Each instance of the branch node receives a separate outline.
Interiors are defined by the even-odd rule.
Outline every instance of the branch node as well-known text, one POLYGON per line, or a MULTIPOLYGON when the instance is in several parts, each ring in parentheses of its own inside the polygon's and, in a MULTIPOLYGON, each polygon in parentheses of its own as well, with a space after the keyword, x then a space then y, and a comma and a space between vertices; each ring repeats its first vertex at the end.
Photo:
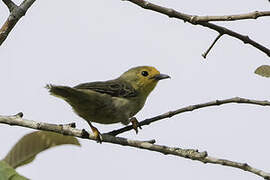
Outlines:
POLYGON ((237 97, 233 98, 235 101, 240 102, 242 99, 243 101, 243 98, 237 97))
POLYGON ((61 127, 61 134, 65 135, 69 135, 68 134, 65 130, 65 127, 70 127, 69 124, 65 125, 66 124, 62 124, 58 125, 61 127))
POLYGON ((171 111, 168 112, 168 116, 170 119, 173 115, 174 117, 174 113, 171 111))
POLYGON ((249 166, 247 163, 244 163, 243 166, 243 170, 247 171, 249 166))
POLYGON ((19 6, 18 6, 14 8, 11 13, 9 18, 12 20, 17 20, 17 21, 23 16, 26 14, 26 10, 25 10, 19 6))
POLYGON ((192 15, 190 18, 190 22, 195 25, 197 24, 198 20, 198 16, 196 15, 192 15))
POLYGON ((168 10, 168 15, 167 13, 168 17, 173 18, 171 17, 175 17, 175 10, 171 8, 169 9, 168 10))
POLYGON ((193 111, 195 106, 196 105, 191 105, 187 107, 186 106, 187 111, 193 111))
POLYGON ((257 19, 259 16, 260 15, 259 11, 255 11, 253 17, 255 19, 257 19))
POLYGON ((246 44, 250 42, 250 40, 249 36, 245 35, 247 36, 244 36, 244 41, 243 39, 244 44, 246 44))
POLYGON ((41 123, 39 122, 37 122, 36 127, 39 131, 41 128, 41 123))
POLYGON ((202 153, 201 151, 202 157, 202 158, 206 158, 208 155, 207 151, 203 151, 202 153))
POLYGON ((143 3, 141 4, 143 8, 148 9, 149 2, 147 1, 143 1, 143 3))
POLYGON ((23 117, 23 113, 21 112, 18 113, 14 116, 22 118, 23 117))
POLYGON ((81 137, 84 138, 89 138, 90 135, 89 134, 85 129, 82 129, 81 133, 81 137))
POLYGON ((216 100, 216 105, 218 105, 218 106, 222 104, 220 100, 216 100))
POLYGON ((69 127, 76 128, 76 123, 74 122, 67 124, 69 127))
POLYGON ((228 20, 232 20, 234 18, 232 16, 228 16, 227 19, 228 20))

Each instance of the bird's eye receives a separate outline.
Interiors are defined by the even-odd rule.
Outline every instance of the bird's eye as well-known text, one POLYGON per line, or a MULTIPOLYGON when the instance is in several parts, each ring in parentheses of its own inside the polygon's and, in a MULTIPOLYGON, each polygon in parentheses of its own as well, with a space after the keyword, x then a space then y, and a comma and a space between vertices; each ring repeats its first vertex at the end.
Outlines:
POLYGON ((147 75, 148 77, 148 72, 146 71, 142 71, 141 74, 146 77, 147 75))

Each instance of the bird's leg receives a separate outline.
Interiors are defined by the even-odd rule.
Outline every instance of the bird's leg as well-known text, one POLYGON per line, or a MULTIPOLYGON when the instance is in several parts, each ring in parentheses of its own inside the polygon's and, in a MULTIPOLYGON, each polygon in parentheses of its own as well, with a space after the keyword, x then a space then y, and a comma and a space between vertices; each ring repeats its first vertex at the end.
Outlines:
POLYGON ((131 119, 130 117, 130 123, 131 121, 134 131, 135 129, 136 135, 138 132, 138 126, 141 130, 142 129, 141 126, 140 126, 138 121, 136 117, 132 117, 131 119))
POLYGON ((90 126, 93 133, 96 139, 97 143, 101 143, 100 144, 102 143, 102 138, 101 134, 96 127, 93 126, 90 121, 87 121, 89 125, 90 126))

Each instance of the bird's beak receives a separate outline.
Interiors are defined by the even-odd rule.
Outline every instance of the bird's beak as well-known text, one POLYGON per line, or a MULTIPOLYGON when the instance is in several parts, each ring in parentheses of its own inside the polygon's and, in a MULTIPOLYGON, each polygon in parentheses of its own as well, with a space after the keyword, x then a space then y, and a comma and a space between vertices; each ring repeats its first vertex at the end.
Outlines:
POLYGON ((154 76, 153 75, 153 79, 157 80, 158 81, 163 79, 172 78, 168 75, 164 74, 158 74, 154 76))

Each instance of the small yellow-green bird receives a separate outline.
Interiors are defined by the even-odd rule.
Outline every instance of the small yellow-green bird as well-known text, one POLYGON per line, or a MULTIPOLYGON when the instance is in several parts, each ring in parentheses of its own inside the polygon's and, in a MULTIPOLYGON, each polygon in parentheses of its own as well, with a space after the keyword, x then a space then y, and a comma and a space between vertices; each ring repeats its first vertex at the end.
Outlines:
POLYGON ((159 80, 170 78, 170 76, 160 73, 156 68, 148 66, 140 66, 132 68, 125 72, 119 77, 113 80, 93 82, 80 84, 74 87, 51 85, 52 84, 46 86, 51 94, 55 96, 63 99, 70 104, 73 109, 77 114, 88 122, 98 142, 102 142, 101 136, 97 128, 96 128, 90 123, 93 122, 104 124, 121 123, 127 126, 131 121, 137 134, 137 128, 138 122, 134 116, 137 112, 141 110, 144 105, 147 98, 150 93, 155 87, 159 80))

